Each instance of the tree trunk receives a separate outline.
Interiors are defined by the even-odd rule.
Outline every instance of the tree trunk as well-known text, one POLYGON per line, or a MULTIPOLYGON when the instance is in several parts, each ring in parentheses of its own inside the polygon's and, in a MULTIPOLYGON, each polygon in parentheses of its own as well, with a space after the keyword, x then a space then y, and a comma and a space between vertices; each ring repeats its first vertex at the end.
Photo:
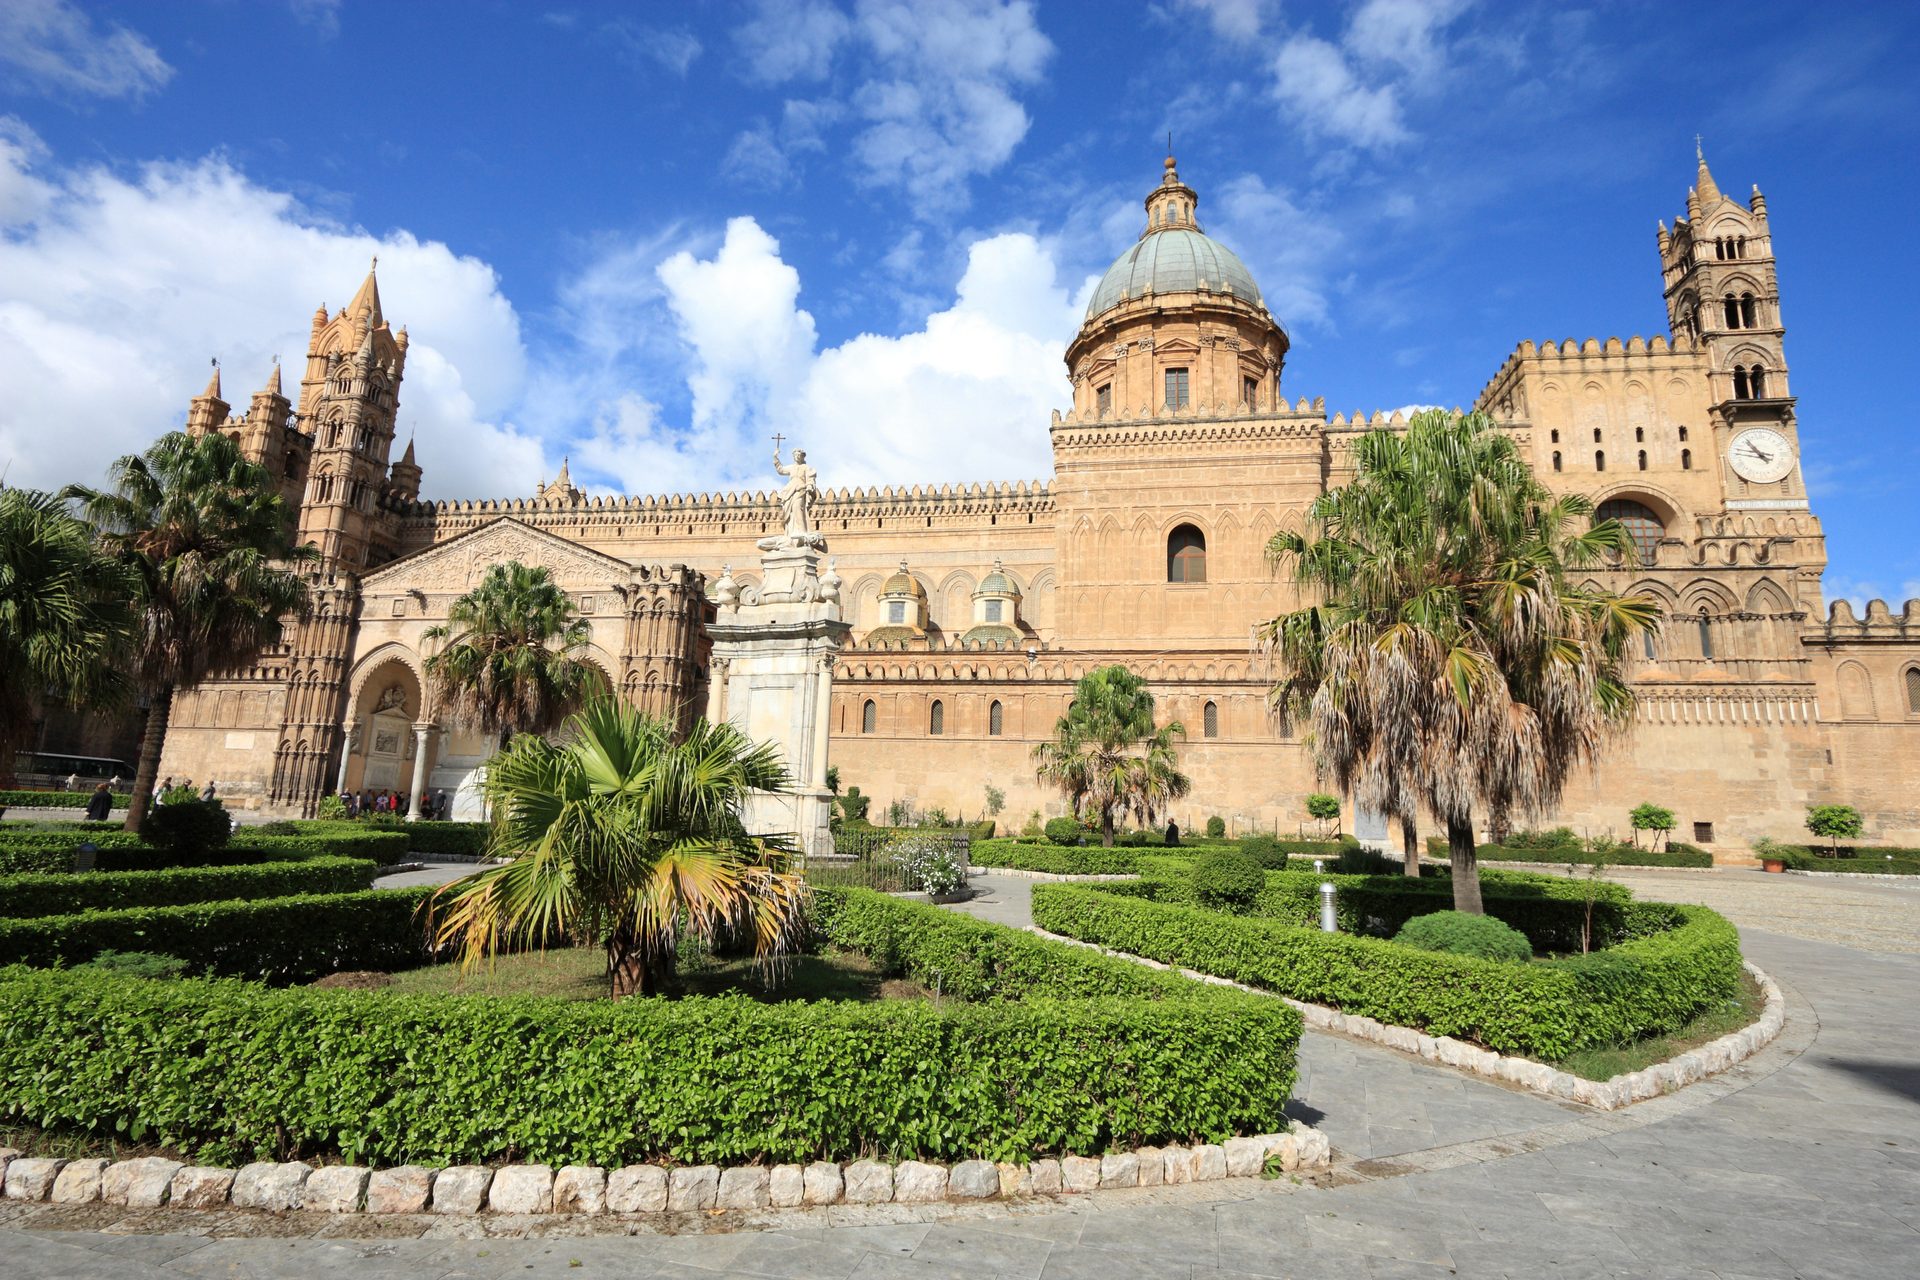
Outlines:
POLYGON ((1447 825, 1454 909, 1465 914, 1484 915, 1473 829, 1470 817, 1449 816, 1447 825))
POLYGON ((149 707, 124 827, 127 832, 139 833, 149 809, 157 777, 160 759, 170 720, 171 704, 175 689, 170 683, 156 691, 149 707))
POLYGON ((657 957, 651 954, 651 948, 643 946, 630 927, 622 926, 613 932, 607 943, 607 962, 610 997, 617 1000, 632 996, 659 995, 672 971, 671 953, 657 957))
POLYGON ((1416 819, 1410 815, 1402 815, 1401 820, 1401 829, 1403 845, 1403 875, 1417 878, 1421 875, 1418 825, 1416 819))
POLYGON ((1115 838, 1113 817, 1110 809, 1103 809, 1101 815, 1102 847, 1113 847, 1115 838))

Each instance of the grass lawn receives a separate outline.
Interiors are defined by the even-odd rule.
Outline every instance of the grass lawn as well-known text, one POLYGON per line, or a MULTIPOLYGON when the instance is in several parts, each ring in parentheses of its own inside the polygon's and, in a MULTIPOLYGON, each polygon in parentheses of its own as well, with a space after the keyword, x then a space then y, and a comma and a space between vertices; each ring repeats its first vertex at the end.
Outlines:
MULTIPOLYGON (((440 994, 494 996, 540 996, 579 1000, 606 998, 605 952, 597 948, 569 948, 504 956, 463 975, 458 964, 443 964, 389 974, 363 973, 335 974, 314 984, 322 987, 379 990, 397 994, 440 994)), ((914 982, 883 976, 861 952, 834 950, 794 957, 768 973, 748 959, 711 958, 681 967, 668 996, 742 994, 767 1002, 784 1001, 922 999, 932 994, 914 982)))
POLYGON ((1564 1071, 1595 1081, 1604 1081, 1620 1074, 1641 1070, 1746 1027, 1759 1018, 1765 1007, 1765 996, 1750 974, 1742 973, 1738 997, 1708 1010, 1677 1032, 1628 1045, 1580 1050, 1555 1065, 1564 1071))

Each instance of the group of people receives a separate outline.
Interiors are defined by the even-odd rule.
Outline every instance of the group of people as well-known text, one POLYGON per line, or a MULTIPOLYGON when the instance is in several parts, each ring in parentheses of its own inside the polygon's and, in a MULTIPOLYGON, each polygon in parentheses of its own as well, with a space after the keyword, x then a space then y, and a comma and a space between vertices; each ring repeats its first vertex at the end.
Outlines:
MULTIPOLYGON (((194 788, 194 781, 190 778, 176 785, 174 778, 169 774, 155 789, 153 795, 153 804, 157 807, 167 803, 169 793, 183 789, 191 792, 194 788)), ((210 780, 199 793, 200 801, 210 803, 217 798, 217 787, 215 782, 210 780)))
MULTIPOLYGON (((392 790, 363 789, 359 794, 349 791, 342 796, 349 819, 378 814, 391 815, 405 815, 409 809, 406 795, 392 790)), ((423 791, 419 799, 419 814, 424 820, 444 820, 450 815, 451 799, 443 788, 436 791, 423 791)))

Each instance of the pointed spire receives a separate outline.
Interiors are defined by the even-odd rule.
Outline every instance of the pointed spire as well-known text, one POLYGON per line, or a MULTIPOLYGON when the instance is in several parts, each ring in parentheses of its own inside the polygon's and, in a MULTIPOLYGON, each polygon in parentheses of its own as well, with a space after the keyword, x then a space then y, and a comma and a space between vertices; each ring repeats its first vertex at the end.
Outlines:
POLYGON ((399 465, 410 467, 417 467, 413 437, 410 436, 399 465))
POLYGON ((371 327, 377 327, 384 323, 377 282, 377 256, 372 259, 368 274, 347 309, 350 314, 366 314, 371 327))
POLYGON ((281 369, 278 359, 276 358, 265 389, 267 394, 278 396, 282 395, 281 369))
POLYGON ((221 377, 219 364, 217 358, 212 361, 213 366, 210 380, 201 398, 222 399, 221 377))
POLYGON ((1696 134, 1696 148, 1697 166, 1696 187, 1700 205, 1703 209, 1717 203, 1722 197, 1705 159, 1700 136, 1696 134))
POLYGON ((563 455, 563 462, 554 484, 563 489, 570 489, 571 485, 569 465, 569 459, 563 455))
POLYGON ((373 323, 369 317, 363 323, 363 334, 361 343, 355 358, 362 368, 370 368, 374 360, 373 323))

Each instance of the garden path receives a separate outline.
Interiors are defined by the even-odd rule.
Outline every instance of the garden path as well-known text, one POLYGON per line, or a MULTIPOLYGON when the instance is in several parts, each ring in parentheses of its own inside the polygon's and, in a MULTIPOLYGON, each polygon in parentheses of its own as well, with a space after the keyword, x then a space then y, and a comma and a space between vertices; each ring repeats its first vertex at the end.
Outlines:
MULTIPOLYGON (((1543 1125, 1500 1142, 1443 1145, 1391 1159, 1366 1160, 1333 1129, 1339 1156, 1332 1187, 1237 1181, 1103 1194, 1072 1202, 769 1215, 756 1231, 568 1239, 328 1239, 360 1225, 302 1216, 235 1215, 198 1224, 164 1216, 110 1225, 100 1213, 0 1203, 0 1253, 7 1275, 169 1280, 185 1276, 364 1277, 542 1276, 781 1277, 787 1280, 982 1277, 1215 1280, 1236 1276, 1317 1277, 1909 1277, 1920 1254, 1920 1022, 1911 1015, 1920 959, 1745 929, 1746 953, 1784 985, 1790 1018, 1782 1038, 1734 1071, 1675 1095, 1605 1116, 1550 1111, 1543 1125)), ((524 1225, 441 1221, 432 1231, 524 1230, 524 1225)), ((1010 909, 1015 889, 975 899, 974 913, 1010 909)), ((1355 1044, 1355 1062, 1398 1056, 1355 1044)))

